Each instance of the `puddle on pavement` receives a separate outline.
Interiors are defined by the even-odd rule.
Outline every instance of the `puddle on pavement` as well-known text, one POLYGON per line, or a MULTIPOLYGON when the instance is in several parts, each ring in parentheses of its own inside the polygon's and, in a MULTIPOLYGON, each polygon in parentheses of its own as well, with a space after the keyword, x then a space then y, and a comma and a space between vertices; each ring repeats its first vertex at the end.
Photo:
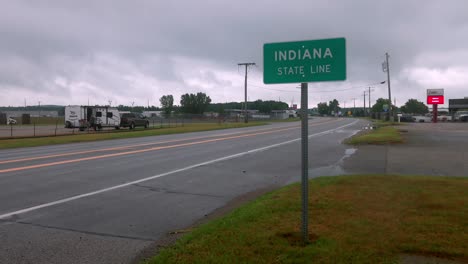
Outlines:
POLYGON ((352 148, 348 149, 346 149, 345 151, 345 155, 342 159, 343 161, 343 159, 348 157, 354 154, 357 150, 358 149, 352 148))
POLYGON ((345 149, 344 156, 334 164, 333 165, 316 168, 313 168, 309 169, 309 177, 314 178, 312 177, 327 176, 332 176, 343 175, 348 174, 343 168, 342 166, 345 159, 350 157, 351 156, 356 153, 357 149, 353 148, 345 149))
MULTIPOLYGON (((337 162, 331 165, 315 168, 309 168, 309 178, 313 178, 323 176, 334 176, 350 174, 344 170, 342 166, 345 159, 348 158, 357 152, 357 149, 353 148, 348 148, 350 149, 345 149, 344 154, 337 162)), ((297 179, 292 179, 286 183, 289 184, 294 183, 300 181, 297 179)))

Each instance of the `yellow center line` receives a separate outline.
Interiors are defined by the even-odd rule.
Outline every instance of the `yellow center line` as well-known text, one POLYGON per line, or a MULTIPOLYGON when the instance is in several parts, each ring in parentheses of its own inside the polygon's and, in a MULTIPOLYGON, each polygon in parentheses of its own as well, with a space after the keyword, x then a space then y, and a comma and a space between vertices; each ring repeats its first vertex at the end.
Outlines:
POLYGON ((255 136, 260 135, 269 134, 294 129, 297 127, 293 127, 289 128, 271 131, 256 133, 228 137, 212 139, 179 144, 167 146, 155 147, 147 149, 130 151, 124 152, 101 155, 97 156, 74 159, 54 162, 40 164, 27 166, 18 167, 0 170, 0 173, 12 172, 30 169, 46 167, 64 164, 80 162, 83 161, 100 159, 119 156, 141 153, 159 150, 188 146, 227 140, 232 139, 242 138, 255 136))
MULTIPOLYGON (((261 135, 269 134, 296 129, 300 126, 295 126, 282 129, 270 130, 264 132, 260 132, 241 135, 211 139, 179 144, 167 146, 155 147, 147 149, 129 151, 95 156, 68 160, 45 163, 27 166, 23 166, 11 168, 0 170, 0 173, 5 173, 33 169, 53 166, 65 164, 74 163, 85 161, 92 160, 107 158, 121 156, 135 154, 153 151, 182 147, 202 144, 233 139, 251 137, 261 135)), ((317 125, 331 122, 324 122, 322 123, 312 124, 317 125)))
MULTIPOLYGON (((72 152, 68 152, 64 153, 41 156, 32 157, 16 159, 6 160, 0 160, 0 164, 16 163, 17 162, 30 161, 50 158, 63 157, 67 156, 87 154, 92 153, 120 150, 138 147, 164 144, 184 141, 195 140, 207 138, 219 137, 238 134, 242 133, 244 132, 235 132, 233 133, 226 133, 217 135, 196 137, 181 139, 171 140, 158 142, 144 143, 125 146, 107 148, 95 150, 91 150, 72 152)), ((331 121, 326 121, 309 125, 311 126, 315 125, 329 123, 337 120, 333 120, 331 121)), ((267 129, 256 130, 258 131, 270 131, 274 129, 269 128, 267 129)), ((295 129, 300 126, 294 126, 295 129)))
MULTIPOLYGON (((87 154, 92 153, 109 151, 126 149, 138 147, 156 145, 178 142, 183 141, 203 139, 206 138, 218 137, 239 134, 243 132, 236 132, 234 133, 228 133, 216 135, 195 137, 182 139, 163 141, 158 142, 144 143, 125 146, 117 147, 106 148, 97 150, 91 150, 72 152, 63 153, 59 154, 55 154, 43 156, 39 156, 26 158, 7 160, 0 161, 0 164, 4 164, 25 161, 30 161, 34 160, 66 156, 75 155, 87 154)), ((259 131, 269 131, 273 129, 269 128, 267 129, 257 130, 259 131)))

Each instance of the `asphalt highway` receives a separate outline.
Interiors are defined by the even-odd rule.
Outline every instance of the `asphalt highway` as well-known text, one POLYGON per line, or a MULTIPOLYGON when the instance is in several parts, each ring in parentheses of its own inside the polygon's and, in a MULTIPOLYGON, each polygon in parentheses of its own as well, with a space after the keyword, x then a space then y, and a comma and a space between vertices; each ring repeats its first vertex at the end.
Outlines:
MULTIPOLYGON (((300 180, 300 122, 288 123, 278 123, 266 126, 162 136, 7 150, 0 151, 0 263, 129 263, 140 252, 168 233, 189 226, 237 197, 259 189, 283 185, 300 180)), ((342 140, 359 131, 366 123, 355 119, 317 118, 309 121, 309 159, 311 176, 340 174, 342 160, 354 151, 341 144, 342 140)))

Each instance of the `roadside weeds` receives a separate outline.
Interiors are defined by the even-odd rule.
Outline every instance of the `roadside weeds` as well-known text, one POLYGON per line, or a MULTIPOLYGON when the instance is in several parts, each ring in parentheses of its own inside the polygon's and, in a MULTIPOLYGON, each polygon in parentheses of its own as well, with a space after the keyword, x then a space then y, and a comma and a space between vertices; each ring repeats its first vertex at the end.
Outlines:
POLYGON ((349 138, 344 141, 345 144, 354 145, 367 145, 371 144, 374 145, 397 144, 404 142, 401 132, 404 131, 396 128, 392 121, 387 123, 375 123, 375 129, 364 130, 349 138))

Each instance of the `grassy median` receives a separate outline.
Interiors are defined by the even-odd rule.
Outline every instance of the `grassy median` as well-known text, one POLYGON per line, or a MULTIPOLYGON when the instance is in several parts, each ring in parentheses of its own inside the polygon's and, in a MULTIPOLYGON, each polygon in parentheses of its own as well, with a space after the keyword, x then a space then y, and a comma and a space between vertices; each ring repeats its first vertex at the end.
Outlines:
POLYGON ((224 123, 220 124, 216 123, 208 123, 186 124, 184 126, 168 128, 145 129, 125 130, 107 132, 84 134, 43 137, 31 138, 9 139, 0 139, 0 149, 25 147, 29 147, 60 144, 96 141, 101 140, 118 139, 140 137, 172 134, 194 132, 244 127, 266 125, 266 122, 251 122, 249 123, 224 123))
POLYGON ((364 131, 346 140, 345 139, 345 143, 353 145, 372 144, 378 145, 387 144, 393 144, 402 143, 403 139, 398 129, 392 126, 388 125, 389 126, 379 126, 373 130, 364 131))
POLYGON ((378 176, 343 176, 339 177, 324 177, 311 180, 309 186, 309 243, 305 246, 301 241, 300 230, 301 222, 300 184, 295 184, 268 194, 238 209, 226 216, 199 227, 179 240, 176 245, 165 249, 158 255, 144 263, 373 263, 399 263, 403 255, 434 257, 466 263, 468 259, 468 184, 468 178, 424 177, 378 176))

